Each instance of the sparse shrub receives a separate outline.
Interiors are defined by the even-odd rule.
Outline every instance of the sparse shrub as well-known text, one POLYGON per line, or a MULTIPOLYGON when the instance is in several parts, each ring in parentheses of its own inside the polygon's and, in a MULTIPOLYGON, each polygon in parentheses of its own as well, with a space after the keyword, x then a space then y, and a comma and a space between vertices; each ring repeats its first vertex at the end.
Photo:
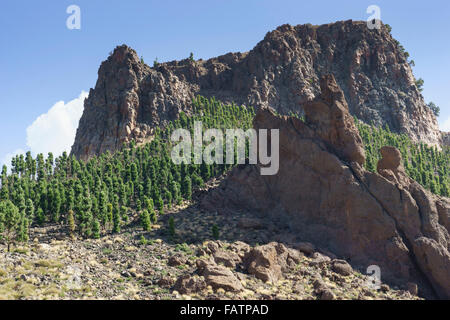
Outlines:
POLYGON ((183 243, 181 244, 177 244, 175 248, 176 251, 182 251, 188 254, 189 255, 193 254, 193 250, 191 249, 187 243, 183 243))
POLYGON ((385 24, 385 26, 388 32, 391 33, 392 32, 392 28, 389 24, 385 24))
POLYGON ((430 101, 427 105, 433 112, 436 117, 439 117, 440 113, 440 107, 438 107, 435 103, 431 102, 430 101))
POLYGON ((423 90, 424 80, 421 78, 420 78, 416 80, 415 82, 417 89, 418 87, 419 92, 422 92, 423 90))
POLYGON ((148 244, 146 243, 148 243, 146 237, 145 239, 144 235, 141 235, 140 242, 140 244, 144 246, 148 244))

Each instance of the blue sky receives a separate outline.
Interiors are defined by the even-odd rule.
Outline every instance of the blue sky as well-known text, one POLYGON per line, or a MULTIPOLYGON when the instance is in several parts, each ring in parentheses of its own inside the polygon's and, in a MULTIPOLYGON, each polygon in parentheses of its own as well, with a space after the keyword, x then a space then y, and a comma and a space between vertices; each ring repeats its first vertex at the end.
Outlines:
POLYGON ((450 29, 450 2, 446 0, 410 1, 380 1, 376 0, 332 1, 268 1, 262 0, 192 1, 94 0, 54 0, 28 1, 3 1, 0 16, 0 39, 2 46, 0 53, 0 162, 7 161, 13 152, 30 150, 37 153, 46 148, 60 150, 77 125, 66 111, 71 109, 76 118, 81 111, 83 97, 95 84, 99 65, 117 45, 125 43, 132 47, 150 63, 156 56, 160 62, 187 57, 192 50, 197 58, 207 58, 234 51, 249 51, 269 31, 284 23, 297 24, 309 23, 318 24, 350 19, 366 20, 369 15, 365 12, 368 6, 374 4, 380 6, 382 20, 392 26, 394 37, 400 41, 415 61, 414 73, 425 80, 424 91, 425 100, 434 102, 441 107, 441 125, 447 120, 445 129, 450 130, 450 44, 448 33, 450 29), (67 7, 74 4, 81 8, 81 30, 70 30, 66 28, 67 7), (52 128, 61 116, 65 118, 52 128))

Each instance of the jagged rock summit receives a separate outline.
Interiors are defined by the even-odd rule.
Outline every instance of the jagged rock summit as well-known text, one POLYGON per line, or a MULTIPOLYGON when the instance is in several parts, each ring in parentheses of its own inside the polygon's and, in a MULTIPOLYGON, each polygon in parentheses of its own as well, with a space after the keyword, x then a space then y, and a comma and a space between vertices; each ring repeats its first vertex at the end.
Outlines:
POLYGON ((90 91, 72 149, 72 154, 82 159, 110 150, 114 151, 132 139, 139 143, 148 141, 155 127, 177 117, 181 110, 189 113, 191 100, 195 95, 214 96, 224 102, 233 102, 261 108, 271 107, 279 113, 301 112, 304 105, 320 93, 319 78, 325 74, 333 74, 348 104, 351 114, 366 122, 389 126, 392 131, 408 134, 412 139, 438 145, 442 139, 435 116, 425 103, 417 87, 405 54, 384 24, 380 30, 369 30, 365 22, 348 20, 319 26, 305 25, 283 25, 271 32, 248 53, 230 53, 204 61, 187 59, 159 64, 151 68, 142 62, 134 50, 124 45, 118 47, 100 67, 95 88, 90 91))
POLYGON ((256 129, 279 129, 280 161, 278 174, 271 176, 260 175, 259 165, 240 166, 233 169, 221 185, 209 193, 203 200, 203 207, 222 211, 247 210, 258 214, 265 219, 289 228, 304 241, 311 242, 332 252, 364 270, 371 265, 379 265, 382 278, 398 285, 403 285, 409 282, 418 284, 420 294, 427 297, 450 298, 450 199, 433 195, 407 176, 404 170, 400 152, 392 147, 385 147, 380 150, 382 157, 378 164, 377 173, 368 172, 361 165, 364 159, 364 152, 359 134, 348 111, 347 103, 333 76, 324 76, 321 81, 322 95, 305 106, 306 123, 294 117, 277 116, 268 109, 259 110, 253 124, 256 129))

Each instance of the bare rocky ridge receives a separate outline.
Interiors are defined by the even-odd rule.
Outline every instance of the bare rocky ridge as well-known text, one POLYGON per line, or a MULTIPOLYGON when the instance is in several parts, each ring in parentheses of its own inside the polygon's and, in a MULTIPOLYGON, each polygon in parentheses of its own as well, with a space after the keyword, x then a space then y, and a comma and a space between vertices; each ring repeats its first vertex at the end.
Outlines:
POLYGON ((333 74, 345 97, 351 114, 368 123, 379 125, 388 124, 392 131, 406 133, 414 140, 434 144, 440 143, 442 139, 435 116, 425 103, 415 84, 414 77, 406 58, 384 25, 380 30, 369 30, 364 22, 358 22, 349 20, 319 26, 305 25, 284 25, 271 32, 248 53, 231 53, 207 60, 192 61, 188 59, 159 64, 156 68, 151 68, 141 62, 134 50, 124 45, 116 48, 112 54, 99 68, 97 85, 90 91, 71 153, 82 159, 107 151, 113 151, 121 147, 123 143, 135 139, 138 143, 148 141, 154 128, 177 116, 181 110, 189 112, 191 100, 195 95, 214 96, 224 102, 233 102, 261 108, 271 107, 281 114, 287 114, 291 111, 301 112, 304 104, 314 98, 320 92, 319 79, 323 74, 333 74))
POLYGON ((280 129, 280 171, 274 176, 261 176, 259 165, 236 167, 220 186, 203 199, 204 208, 245 209, 258 214, 265 219, 284 225, 305 240, 320 246, 349 261, 353 265, 366 268, 370 265, 379 265, 383 279, 399 284, 416 283, 421 294, 427 297, 450 298, 450 238, 449 233, 450 199, 433 195, 406 175, 403 168, 400 152, 392 147, 381 148, 382 158, 378 165, 378 173, 367 172, 361 165, 364 160, 364 152, 359 134, 348 111, 347 103, 333 76, 324 76, 321 81, 321 96, 305 105, 306 124, 295 117, 277 116, 268 109, 258 111, 254 121, 254 128, 280 129))

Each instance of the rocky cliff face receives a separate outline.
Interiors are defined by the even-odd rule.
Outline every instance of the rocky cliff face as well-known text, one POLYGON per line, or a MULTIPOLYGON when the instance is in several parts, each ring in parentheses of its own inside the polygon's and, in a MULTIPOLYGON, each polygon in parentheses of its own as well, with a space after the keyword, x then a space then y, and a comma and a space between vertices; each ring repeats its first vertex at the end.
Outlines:
POLYGON ((450 199, 434 196, 416 182, 407 177, 403 168, 400 152, 392 147, 381 148, 382 159, 378 164, 377 173, 368 172, 360 165, 364 160, 364 153, 359 135, 349 114, 345 98, 332 76, 326 76, 321 81, 322 95, 304 106, 306 122, 290 117, 279 117, 265 109, 258 111, 254 121, 255 128, 280 129, 280 171, 274 176, 261 176, 259 165, 236 167, 221 185, 203 199, 203 205, 207 208, 226 208, 258 212, 262 217, 288 227, 305 240, 326 248, 364 270, 370 265, 378 265, 381 269, 381 278, 398 284, 412 282, 418 283, 422 296, 450 298, 450 199))
POLYGON ((442 132, 442 145, 448 147, 450 147, 450 132, 442 132))
POLYGON ((222 101, 250 105, 259 108, 270 107, 284 115, 291 111, 302 112, 303 105, 319 93, 319 78, 324 74, 333 74, 347 101, 351 114, 368 123, 379 125, 388 124, 391 130, 408 134, 411 138, 433 144, 440 143, 441 137, 436 119, 416 87, 411 69, 404 54, 384 26, 379 30, 369 30, 364 22, 344 21, 319 26, 305 25, 292 26, 284 25, 271 32, 248 53, 231 53, 204 61, 192 61, 188 59, 160 64, 155 69, 141 63, 135 51, 125 46, 117 47, 109 58, 100 66, 98 81, 85 103, 85 108, 71 153, 83 159, 108 150, 114 151, 124 143, 133 139, 139 142, 146 142, 154 127, 176 117, 181 110, 188 112, 190 103, 195 95, 214 96, 222 101))

